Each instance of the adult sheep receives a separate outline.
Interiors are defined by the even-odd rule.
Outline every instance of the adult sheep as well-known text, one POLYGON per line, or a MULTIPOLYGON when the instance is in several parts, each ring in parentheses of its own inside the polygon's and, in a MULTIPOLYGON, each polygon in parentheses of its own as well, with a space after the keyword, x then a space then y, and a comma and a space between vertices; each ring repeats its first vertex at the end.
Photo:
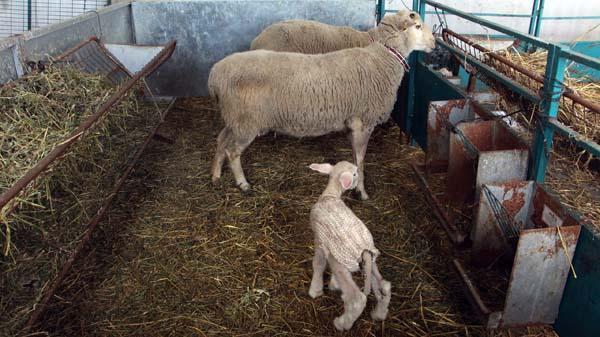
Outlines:
POLYGON ((380 21, 379 25, 367 31, 359 31, 350 27, 330 25, 310 20, 288 20, 276 23, 266 28, 252 41, 250 49, 254 50, 261 49, 285 52, 295 52, 307 54, 314 54, 327 53, 343 49, 358 47, 364 47, 375 41, 382 41, 391 34, 403 30, 421 18, 417 13, 406 10, 402 10, 393 15, 387 15, 380 21))
POLYGON ((296 137, 319 136, 346 129, 350 130, 354 159, 359 169, 358 191, 362 200, 369 199, 364 187, 364 159, 369 138, 375 126, 384 122, 389 118, 395 102, 398 88, 407 66, 406 59, 412 50, 423 50, 429 53, 435 46, 435 40, 430 30, 420 21, 401 32, 390 35, 382 43, 376 42, 364 48, 352 48, 325 54, 311 55, 260 50, 232 54, 214 65, 210 73, 208 83, 210 96, 218 103, 225 126, 217 138, 217 149, 212 167, 212 177, 213 183, 220 179, 223 162, 227 156, 237 185, 245 192, 250 188, 242 169, 240 157, 245 148, 258 136, 272 131, 296 137))

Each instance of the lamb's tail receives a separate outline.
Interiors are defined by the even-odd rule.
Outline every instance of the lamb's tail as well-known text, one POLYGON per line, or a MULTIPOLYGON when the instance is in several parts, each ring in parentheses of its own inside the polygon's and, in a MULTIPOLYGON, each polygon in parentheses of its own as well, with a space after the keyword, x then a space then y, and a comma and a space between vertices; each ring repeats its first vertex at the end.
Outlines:
POLYGON ((362 254, 363 265, 364 281, 363 293, 367 296, 370 294, 371 290, 372 266, 373 258, 372 253, 367 250, 365 250, 362 254))

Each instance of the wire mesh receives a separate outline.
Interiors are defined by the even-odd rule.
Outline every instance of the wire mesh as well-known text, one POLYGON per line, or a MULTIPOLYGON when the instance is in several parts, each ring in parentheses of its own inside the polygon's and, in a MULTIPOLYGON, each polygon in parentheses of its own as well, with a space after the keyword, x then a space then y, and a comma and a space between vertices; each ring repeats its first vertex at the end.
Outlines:
POLYGON ((520 229, 518 227, 514 222, 512 218, 502 204, 496 197, 488 187, 484 185, 482 188, 482 190, 489 204, 497 224, 498 224, 505 238, 510 242, 514 242, 519 236, 520 229))
POLYGON ((110 0, 0 0, 0 38, 2 38, 21 33, 65 20, 71 18, 89 11, 95 10, 110 4, 110 0))

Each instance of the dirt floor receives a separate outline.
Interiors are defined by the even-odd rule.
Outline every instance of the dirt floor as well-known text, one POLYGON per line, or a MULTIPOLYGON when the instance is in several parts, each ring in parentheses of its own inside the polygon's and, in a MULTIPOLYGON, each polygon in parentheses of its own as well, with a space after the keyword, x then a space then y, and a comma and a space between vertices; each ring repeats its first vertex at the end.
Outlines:
POLYGON ((477 323, 464 297, 450 262, 451 249, 417 183, 409 163, 422 160, 422 151, 400 144, 400 130, 396 127, 376 130, 370 142, 366 165, 366 186, 372 200, 362 202, 347 196, 346 201, 370 229, 382 254, 378 262, 383 276, 392 282, 393 292, 389 316, 384 322, 373 322, 368 315, 375 299, 371 296, 366 310, 349 333, 335 332, 333 320, 343 309, 340 294, 326 290, 324 296, 314 300, 307 296, 311 273, 312 235, 308 222, 309 209, 325 187, 326 178, 306 168, 312 162, 334 162, 351 159, 351 150, 346 136, 342 134, 303 140, 269 135, 256 140, 243 155, 243 163, 254 193, 245 196, 236 189, 228 167, 219 186, 211 185, 209 169, 221 120, 209 102, 200 99, 182 102, 172 111, 162 132, 174 137, 175 143, 153 142, 119 199, 119 203, 97 233, 91 250, 84 255, 55 298, 39 329, 39 335, 66 336, 365 336, 555 336, 551 329, 487 332, 477 323))

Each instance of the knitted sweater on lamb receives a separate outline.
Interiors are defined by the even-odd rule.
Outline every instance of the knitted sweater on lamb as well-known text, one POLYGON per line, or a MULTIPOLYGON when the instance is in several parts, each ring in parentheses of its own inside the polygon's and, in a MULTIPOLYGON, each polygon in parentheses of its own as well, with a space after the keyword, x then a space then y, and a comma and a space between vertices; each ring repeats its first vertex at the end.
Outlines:
POLYGON ((352 272, 357 271, 362 258, 362 253, 366 250, 370 252, 373 256, 373 261, 379 255, 379 251, 375 247, 372 235, 364 224, 344 203, 340 198, 331 196, 322 196, 316 204, 312 207, 310 217, 312 229, 316 237, 316 242, 328 250, 338 262, 352 272))

